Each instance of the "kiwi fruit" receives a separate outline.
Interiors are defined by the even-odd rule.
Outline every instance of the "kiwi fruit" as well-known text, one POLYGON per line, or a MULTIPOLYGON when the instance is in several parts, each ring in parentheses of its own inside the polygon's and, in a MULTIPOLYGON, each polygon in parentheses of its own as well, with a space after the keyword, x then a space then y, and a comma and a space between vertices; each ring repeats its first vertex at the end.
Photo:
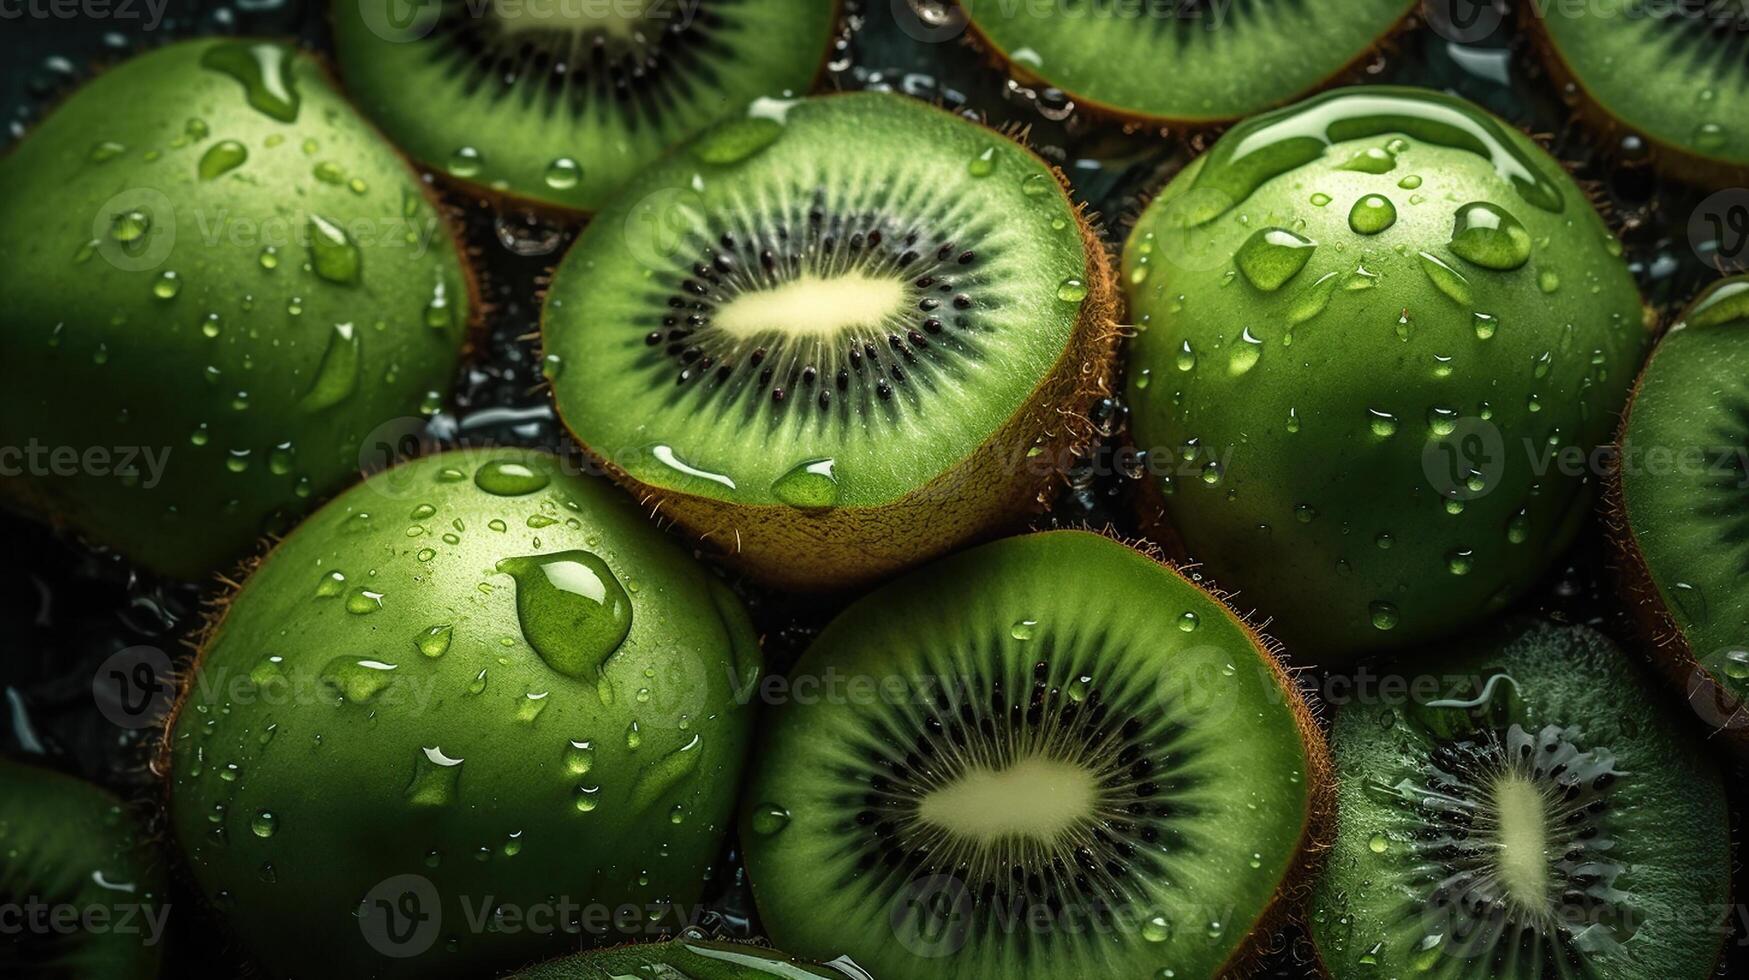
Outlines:
POLYGON ((1749 365, 1749 277, 1737 276, 1716 282, 1692 302, 1658 344, 1639 379, 1624 417, 1607 509, 1623 590, 1664 673, 1681 686, 1697 711, 1734 745, 1749 748, 1749 714, 1742 709, 1749 687, 1749 596, 1743 595, 1749 466, 1749 385, 1742 380, 1749 365))
POLYGON ((1654 150, 1654 161, 1668 171, 1709 184, 1725 187, 1749 178, 1749 128, 1742 124, 1739 108, 1749 97, 1749 11, 1740 3, 1703 0, 1608 0, 1602 3, 1552 5, 1526 16, 1541 29, 1535 31, 1555 76, 1570 87, 1585 118, 1615 136, 1631 134, 1643 137, 1654 150))
POLYGON ((740 825, 752 891, 769 934, 780 947, 816 960, 844 954, 882 980, 940 977, 1209 976, 1242 966, 1296 892, 1324 808, 1325 750, 1307 704, 1264 640, 1217 599, 1153 558, 1089 531, 1052 531, 985 544, 909 574, 853 604, 821 633, 780 690, 764 692, 771 711, 743 798, 740 825))
POLYGON ((1365 57, 1416 7, 1414 0, 1145 0, 1065 0, 1048 4, 1007 0, 961 0, 971 29, 1016 77, 1062 89, 1079 104, 1105 115, 1146 122, 1205 124, 1233 120, 1288 102, 1317 88, 1365 57))
POLYGON ((769 585, 816 590, 866 583, 1036 512, 1091 429, 1086 410, 1110 385, 1116 292, 1102 247, 1056 172, 1018 143, 972 122, 898 94, 862 93, 756 105, 746 117, 720 124, 637 180, 584 231, 556 271, 543 313, 542 339, 558 414, 575 438, 659 518, 674 522, 769 585), (666 230, 659 250, 639 235, 653 223, 666 230))
POLYGON ((1442 650, 1438 675, 1418 674, 1422 661, 1402 665, 1400 695, 1345 704, 1335 715, 1330 744, 1338 779, 1338 829, 1310 908, 1310 929, 1320 960, 1334 979, 1400 976, 1440 978, 1675 980, 1712 976, 1725 937, 1731 868, 1727 807, 1721 774, 1682 716, 1620 650, 1594 630, 1532 622, 1510 623, 1442 650))
POLYGON ((1572 538, 1589 509, 1598 445, 1606 442, 1648 341, 1647 318, 1618 242, 1565 171, 1529 139, 1467 101, 1423 89, 1371 87, 1337 90, 1239 124, 1172 180, 1138 220, 1125 247, 1122 277, 1137 328, 1127 380, 1133 438, 1149 459, 1139 498, 1144 522, 1169 525, 1214 580, 1274 616, 1271 628, 1295 652, 1324 663, 1441 636, 1499 610, 1530 586, 1572 538))
POLYGON ((159 975, 165 927, 170 910, 161 868, 150 853, 133 818, 120 801, 90 783, 0 757, 0 914, 0 975, 41 980, 155 980, 159 975))
POLYGON ((171 826, 198 888, 249 951, 274 976, 477 976, 601 941, 621 942, 683 927, 724 834, 751 726, 744 691, 761 669, 756 638, 738 597, 643 518, 614 488, 539 452, 467 450, 425 457, 379 474, 330 502, 280 543, 224 606, 182 688, 157 767, 167 774, 171 826))
POLYGON ((445 219, 402 159, 347 105, 316 61, 285 43, 204 39, 168 45, 103 72, 65 102, 0 161, 0 264, 10 270, 0 292, 8 312, 0 331, 0 356, 11 376, 0 398, 0 444, 9 448, 0 473, 0 496, 161 573, 194 579, 235 561, 357 473, 365 436, 387 421, 436 410, 454 375, 474 305, 472 278, 445 219))
POLYGON ((761 980, 766 977, 793 980, 869 980, 851 964, 843 971, 806 963, 772 950, 755 946, 709 940, 696 930, 689 930, 679 938, 665 942, 638 944, 579 954, 539 964, 516 973, 508 980, 618 980, 622 978, 650 976, 662 980, 761 980))
POLYGON ((595 212, 622 186, 653 163, 667 148, 759 98, 806 94, 825 62, 837 23, 837 0, 573 0, 548 3, 519 0, 440 0, 406 10, 395 0, 335 0, 332 7, 336 56, 350 94, 394 141, 422 163, 497 197, 552 210, 595 212))

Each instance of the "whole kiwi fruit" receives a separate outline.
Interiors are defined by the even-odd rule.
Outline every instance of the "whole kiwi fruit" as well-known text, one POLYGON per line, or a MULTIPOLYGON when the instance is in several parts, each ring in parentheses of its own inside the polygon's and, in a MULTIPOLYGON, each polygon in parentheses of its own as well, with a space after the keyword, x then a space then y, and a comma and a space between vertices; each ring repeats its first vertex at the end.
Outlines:
POLYGON ((10 270, 0 291, 8 312, 0 331, 0 356, 13 374, 0 399, 0 444, 10 448, 0 475, 0 496, 161 573, 195 579, 230 564, 358 473, 368 434, 390 421, 436 411, 454 373, 473 309, 473 279, 444 217, 406 163, 347 104, 315 59, 280 41, 213 39, 167 45, 102 73, 67 100, 0 160, 0 263, 10 270))
POLYGON ((1501 609, 1538 579, 1588 514, 1598 459, 1650 337, 1639 297, 1616 240, 1566 171, 1525 136, 1465 100, 1418 88, 1370 87, 1338 90, 1237 125, 1169 183, 1138 220, 1124 251, 1123 280, 1138 331, 1127 370, 1132 434, 1149 460, 1139 499, 1144 522, 1167 523, 1215 581, 1273 617, 1271 628, 1294 650, 1324 663, 1435 638, 1501 609))
POLYGON ((1149 556, 1089 531, 1053 531, 985 544, 910 573, 856 602, 824 630, 787 677, 762 692, 774 704, 742 803, 740 827, 752 889, 765 926, 779 947, 816 960, 846 954, 874 976, 894 980, 1117 976, 1206 977, 1244 968, 1305 884, 1304 867, 1324 815, 1326 775, 1322 738, 1304 699, 1265 641, 1211 594, 1149 556))
POLYGON ((1391 676, 1410 678, 1409 695, 1355 701, 1338 709, 1331 732, 1338 796, 1338 829, 1309 913, 1311 935, 1326 974, 1336 980, 1390 976, 1527 980, 1584 976, 1617 980, 1678 980, 1713 976, 1724 938, 1731 879, 1730 835, 1723 779, 1684 715, 1665 701, 1662 690, 1607 639, 1589 628, 1515 622, 1441 647, 1431 672, 1424 657, 1402 663, 1391 676))
POLYGON ((162 867, 124 803, 94 785, 36 766, 0 757, 0 910, 5 913, 0 935, 0 976, 38 978, 152 980, 160 976, 166 925, 171 908, 162 867))
POLYGON ((746 116, 720 124, 640 177, 584 231, 556 272, 544 307, 542 336, 557 412, 571 433, 658 518, 673 522, 769 585, 814 590, 866 583, 1018 521, 1041 508, 1076 450, 1092 436, 1086 412, 1111 383, 1116 294, 1102 246, 1056 172, 1013 139, 900 94, 862 93, 756 104, 746 116), (642 236, 652 224, 666 231, 657 242, 642 236))
POLYGON ((407 12, 393 0, 335 0, 332 6, 337 59, 351 96, 396 142, 422 163, 495 197, 552 210, 594 212, 673 145, 758 98, 805 94, 824 65, 838 19, 837 0, 588 0, 548 3, 519 0, 438 0, 407 12))
POLYGON ((614 489, 540 452, 467 450, 425 457, 379 474, 329 503, 281 542, 225 604, 187 677, 163 743, 171 828, 201 893, 271 976, 300 976, 337 969, 349 976, 476 976, 578 948, 677 931, 692 910, 725 830, 752 720, 743 698, 761 666, 757 642, 738 597, 651 525, 614 489))

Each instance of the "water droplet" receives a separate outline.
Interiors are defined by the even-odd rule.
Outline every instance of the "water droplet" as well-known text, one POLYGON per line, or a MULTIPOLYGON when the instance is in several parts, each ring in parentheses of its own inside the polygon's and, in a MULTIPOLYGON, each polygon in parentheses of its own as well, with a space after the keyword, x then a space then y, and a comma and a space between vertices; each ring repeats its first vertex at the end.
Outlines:
POLYGON ((1722 669, 1726 676, 1735 680, 1742 680, 1749 679, 1749 650, 1739 649, 1730 649, 1723 654, 1722 661, 1722 669))
POLYGON ((968 165, 968 172, 975 177, 984 177, 992 174, 996 166, 995 147, 987 147, 975 157, 968 165))
POLYGON ((346 285, 355 284, 360 277, 362 261, 361 252, 344 230, 322 216, 313 214, 308 218, 309 250, 313 270, 317 276, 330 282, 346 285))
POLYGON ((1235 256, 1235 263, 1239 270, 1254 287, 1266 291, 1276 291, 1300 272, 1311 258, 1318 245, 1311 240, 1283 228, 1265 228, 1256 232, 1246 240, 1235 256))
POLYGON ((164 271, 153 284, 152 291, 155 296, 162 300, 168 300, 177 296, 181 288, 181 279, 175 271, 164 271))
POLYGON ((300 103, 292 72, 293 53, 290 47, 282 44, 240 41, 219 43, 208 49, 200 59, 203 67, 231 76, 242 84, 249 105, 260 112, 282 122, 292 122, 297 119, 300 103))
POLYGON ((479 151, 472 147, 465 146, 456 150, 451 156, 448 162, 448 170, 454 175, 465 179, 476 176, 481 172, 484 161, 479 151))
POLYGON ((1399 425, 1398 420, 1394 414, 1377 409, 1368 409, 1368 422, 1369 430, 1376 436, 1382 438, 1389 438, 1397 432, 1399 425))
POLYGON ((840 487, 834 471, 835 463, 832 458, 820 458, 799 463, 777 479, 771 487, 772 494, 786 505, 804 510, 823 510, 836 506, 840 493, 840 487))
POLYGON ((492 460, 480 466, 474 474, 474 482, 480 489, 498 496, 521 496, 541 490, 550 484, 550 475, 546 470, 515 460, 492 460))
POLYGON ((1368 849, 1375 854, 1384 854, 1389 848, 1389 843, 1385 837, 1379 833, 1375 833, 1368 839, 1368 849))
POLYGON ((766 802, 755 807, 751 819, 751 826, 754 832, 762 836, 773 836, 787 827, 791 819, 791 813, 778 803, 766 802))
POLYGON ((115 241, 125 244, 136 242, 143 238, 151 227, 152 223, 151 216, 141 210, 131 210, 115 214, 111 219, 110 234, 115 241))
POLYGON ((1434 406, 1429 409, 1427 420, 1431 433, 1436 436, 1446 436, 1452 434, 1455 430, 1459 415, 1455 409, 1441 406, 1434 406))
POLYGON ((1147 941, 1153 943, 1161 943, 1166 941, 1171 937, 1172 931, 1170 920, 1162 913, 1154 913, 1144 920, 1141 927, 1141 935, 1147 941))
POLYGON ((1182 372, 1189 372, 1195 368, 1197 361, 1196 355, 1189 340, 1187 339, 1182 342, 1175 358, 1176 368, 1182 372))
POLYGON ((1522 267, 1531 257, 1532 241, 1528 231, 1518 219, 1501 207, 1487 202, 1473 202, 1457 209, 1449 248, 1459 257, 1480 267, 1507 272, 1522 267))
POLYGON ((1474 313, 1473 318, 1473 327, 1476 337, 1480 340, 1488 340, 1494 336, 1498 327, 1498 323, 1495 317, 1482 313, 1474 313))
POLYGON ((1527 508, 1522 508, 1509 519, 1506 529, 1506 536, 1509 543, 1516 544, 1523 544, 1529 537, 1529 517, 1527 508))
POLYGON ((119 143, 111 141, 102 141, 93 145, 89 153, 88 159, 95 163, 103 163, 114 159, 126 152, 126 147, 119 143))
POLYGON ((1393 630, 1399 623, 1399 613, 1394 604, 1383 601, 1374 601, 1369 604, 1370 623, 1374 628, 1383 631, 1393 630))
POLYGON ((1056 292, 1057 298, 1063 302, 1078 303, 1085 299, 1089 291, 1085 283, 1079 278, 1071 277, 1062 281, 1056 292))
POLYGON ((1262 351, 1262 341, 1251 333, 1250 328, 1244 328, 1240 342, 1234 345, 1230 354, 1228 371, 1231 376, 1241 375, 1252 369, 1260 359, 1262 351))
POLYGON ((459 798, 459 785, 464 759, 447 757, 438 746, 420 748, 415 754, 414 773, 405 790, 405 798, 411 805, 425 807, 448 806, 459 798))
POLYGON ((576 187, 581 180, 582 168, 576 160, 566 157, 561 157, 551 162, 545 171, 544 180, 548 187, 557 190, 566 190, 576 187))
POLYGON ((1467 306, 1472 303, 1472 293, 1467 279, 1443 260, 1426 251, 1418 253, 1420 265, 1424 273, 1443 294, 1460 304, 1467 306))
POLYGON ((1333 271, 1320 277, 1296 297, 1286 313, 1290 325, 1296 325, 1313 319, 1326 309, 1340 280, 1340 274, 1333 271))
POLYGON ((599 803, 599 786, 578 786, 577 793, 574 806, 580 812, 587 813, 596 809, 599 803))
POLYGON ((365 615, 376 612, 382 608, 382 600, 385 593, 359 587, 354 589, 348 594, 345 605, 348 612, 357 615, 365 615))
MULTIPOLYGON (((630 802, 633 808, 641 811, 650 807, 673 794, 699 769, 703 755, 703 738, 695 732, 689 740, 650 765, 640 774, 630 793, 630 802)), ((637 723, 633 722, 627 733, 628 749, 637 749, 637 723)))
POLYGON ((431 658, 441 657, 449 649, 452 639, 453 628, 449 625, 434 625, 421 632, 415 639, 415 645, 424 656, 431 658))
POLYGON ((1560 287, 1560 278, 1557 272, 1551 269, 1543 269, 1539 271, 1537 280, 1539 288, 1544 294, 1551 294, 1558 291, 1560 287))
POLYGON ((1055 182, 1048 174, 1031 174, 1022 180, 1021 185, 1023 195, 1030 198, 1040 197, 1048 193, 1055 186, 1055 182))
POLYGON ((508 558, 497 563, 496 570, 510 575, 515 580, 517 610, 523 636, 552 669, 567 676, 582 677, 594 672, 623 642, 631 628, 633 615, 629 596, 602 558, 588 551, 574 550, 548 555, 508 558))
POLYGON ((1387 173, 1395 168, 1397 161, 1394 154, 1381 146, 1363 150, 1357 153, 1346 162, 1337 166, 1338 170, 1366 173, 1375 175, 1387 173))
POLYGON ((1388 198, 1378 194, 1367 194, 1358 199, 1351 209, 1349 216, 1349 227, 1358 234, 1373 235, 1384 231, 1394 225, 1397 219, 1397 212, 1395 206, 1388 198))
POLYGON ((1474 554, 1472 549, 1461 548, 1448 551, 1446 557, 1448 571, 1455 576, 1463 576, 1469 574, 1473 567, 1474 554))
POLYGON ((355 656, 339 656, 330 660, 320 671, 319 680, 332 694, 354 704, 369 703, 393 682, 396 665, 355 656))
POLYGON ((247 160, 248 152, 244 144, 234 140, 225 140, 214 144, 204 152, 198 164, 197 170, 199 178, 206 181, 213 180, 239 167, 247 160))
POLYGON ((1012 624, 1010 634, 1013 639, 1024 642, 1032 640, 1036 634, 1037 620, 1031 619, 1023 619, 1012 624))
POLYGON ((339 571, 332 571, 325 573, 320 579, 315 592, 318 597, 329 598, 341 595, 344 591, 346 579, 345 575, 339 571))
POLYGON ((1197 630, 1200 624, 1200 620, 1197 614, 1192 611, 1186 611, 1178 616, 1176 621, 1178 628, 1181 632, 1190 633, 1197 630))
POLYGON ((328 344, 318 365, 311 387, 299 402, 299 408, 306 412, 316 412, 342 402, 351 396, 356 389, 362 357, 360 336, 350 323, 335 325, 329 336, 328 344))

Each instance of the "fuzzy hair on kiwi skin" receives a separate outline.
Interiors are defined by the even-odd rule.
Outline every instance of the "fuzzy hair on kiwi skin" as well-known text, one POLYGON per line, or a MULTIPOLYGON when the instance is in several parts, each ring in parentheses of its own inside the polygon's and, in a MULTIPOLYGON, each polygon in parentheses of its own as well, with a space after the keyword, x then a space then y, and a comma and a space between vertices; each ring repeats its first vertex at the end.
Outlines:
MULTIPOLYGON (((1368 47, 1313 86, 1301 92, 1291 94, 1275 105, 1259 107, 1255 112, 1265 112, 1346 83, 1368 80, 1361 72, 1361 67, 1378 54, 1393 55, 1399 48, 1399 39, 1415 32, 1421 26, 1418 9, 1410 12, 1368 47)), ((1100 119, 1129 126, 1179 127, 1188 131, 1207 132, 1221 129, 1243 117, 1224 117, 1219 119, 1189 120, 1133 114, 1117 107, 1062 90, 1079 108, 1100 119)), ((967 16, 962 43, 976 53, 991 69, 1001 71, 1016 84, 1033 89, 1057 88, 1023 63, 1011 59, 967 16)))
MULTIPOLYGON (((889 503, 852 513, 835 509, 807 513, 786 505, 732 506, 704 497, 665 490, 642 483, 613 461, 591 449, 567 426, 570 436, 604 472, 631 493, 654 521, 679 526, 709 553, 769 586, 803 592, 830 592, 868 584, 949 550, 992 537, 1045 510, 1064 478, 1064 462, 1085 451, 1096 435, 1086 407, 1113 392, 1121 301, 1113 261, 1096 228, 1096 220, 1083 205, 1074 208, 1087 260, 1087 294, 1068 344, 1051 371, 1016 412, 972 454, 930 482, 889 503), (962 488, 995 486, 1003 490, 977 499, 958 493, 962 488), (1031 466, 1027 453, 1035 446, 1046 465, 1031 466), (878 536, 895 544, 878 550, 867 543, 878 536), (890 534, 871 535, 871 529, 885 527, 890 534)), ((1043 161, 1065 195, 1071 190, 1063 172, 1043 161)))
MULTIPOLYGON (((463 179, 435 166, 425 167, 403 156, 416 172, 426 174, 460 197, 473 200, 501 213, 527 212, 542 220, 573 228, 587 222, 593 213, 564 207, 463 179)), ((843 0, 819 0, 832 7, 834 45, 830 43, 806 90, 811 91, 817 88, 831 60, 836 41, 845 34, 843 0)), ((335 81, 336 87, 356 105, 351 90, 339 81, 337 72, 329 71, 330 78, 335 81)), ((674 146, 668 147, 658 158, 667 157, 687 141, 682 139, 674 146)), ((331 7, 326 19, 328 31, 334 31, 331 7)))
POLYGON ((1578 96, 1570 105, 1582 123, 1599 137, 1600 150, 1607 156, 1614 156, 1623 138, 1632 135, 1644 141, 1653 151, 1651 160, 1654 168, 1669 175, 1707 187, 1723 188, 1741 184, 1749 177, 1749 167, 1734 165, 1705 157, 1628 126, 1612 115, 1590 96, 1577 73, 1572 70, 1542 25, 1543 21, 1532 5, 1526 5, 1520 12, 1521 29, 1529 35, 1556 91, 1572 90, 1578 96))

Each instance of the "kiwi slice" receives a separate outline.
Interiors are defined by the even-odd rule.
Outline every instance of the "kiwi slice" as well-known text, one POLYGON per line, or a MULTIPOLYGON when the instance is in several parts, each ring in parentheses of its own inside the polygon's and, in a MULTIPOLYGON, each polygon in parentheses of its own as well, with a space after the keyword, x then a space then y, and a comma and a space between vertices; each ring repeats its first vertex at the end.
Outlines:
POLYGON ((670 519, 772 584, 813 590, 870 580, 1033 512, 1090 429, 1085 410, 1109 384, 1115 294, 1102 248, 1052 169, 1012 139, 903 95, 863 93, 757 105, 748 116, 721 125, 652 169, 586 228, 557 271, 545 304, 542 334, 558 414, 576 438, 659 517, 670 519))
POLYGON ((623 980, 635 977, 649 977, 665 980, 868 980, 867 975, 848 963, 838 969, 806 963, 768 948, 709 940, 697 930, 687 930, 687 934, 668 942, 637 944, 571 956, 532 966, 513 975, 509 980, 623 980))
POLYGON ((166 775, 171 827, 200 893, 271 976, 476 977, 586 947, 675 932, 685 924, 724 835, 753 722, 744 695, 761 667, 756 638, 740 600, 606 482, 578 475, 559 459, 536 451, 500 450, 439 453, 378 474, 340 496, 291 533, 229 599, 188 673, 155 768, 166 775))
POLYGON ((1681 715, 1619 649, 1593 630, 1533 623, 1505 625, 1496 633, 1459 642, 1442 655, 1439 676, 1409 674, 1415 696, 1353 702, 1339 709, 1331 736, 1338 781, 1338 830, 1311 906, 1310 928, 1320 959, 1335 980, 1389 976, 1443 978, 1677 980, 1711 976, 1724 940, 1732 862, 1722 775, 1681 715))
POLYGON ((442 406, 476 309, 473 279, 447 220, 403 159, 346 103, 319 62, 286 42, 221 40, 175 43, 125 62, 84 85, 0 160, 0 266, 10 270, 1 286, 0 357, 10 374, 0 393, 0 498, 87 536, 156 571, 192 580, 231 564, 357 475, 376 454, 385 423, 405 422, 389 443, 442 406))
POLYGON ((1720 186, 1742 181, 1749 172, 1749 126, 1744 126, 1740 107, 1749 99, 1749 12, 1741 3, 1700 0, 1612 0, 1601 4, 1553 4, 1533 18, 1552 68, 1576 87, 1584 113, 1606 129, 1643 135, 1657 150, 1659 163, 1681 175, 1720 186))
POLYGON ((1279 901, 1297 887, 1308 841, 1322 812, 1325 771, 1322 742, 1303 697, 1260 638, 1220 602, 1166 566, 1111 539, 1077 530, 1007 539, 967 551, 904 577, 854 604, 819 636, 778 694, 743 802, 741 828, 750 880, 764 923, 778 946, 817 960, 845 953, 876 977, 1211 976, 1242 963, 1253 943, 1266 942, 1279 901))
POLYGON ((36 767, 0 758, 0 910, 5 913, 4 928, 0 928, 0 975, 38 980, 153 980, 158 977, 169 908, 162 871, 121 802, 92 784, 36 767))
POLYGON ((1625 416, 1611 495, 1612 535, 1621 559, 1622 583, 1665 672, 1682 687, 1704 719, 1738 745, 1749 745, 1749 715, 1742 706, 1749 693, 1749 598, 1744 588, 1749 552, 1749 373, 1749 276, 1722 279, 1700 295, 1662 339, 1642 373, 1625 416))
POLYGON ((824 64, 837 21, 836 0, 564 0, 440 0, 407 8, 396 0, 336 0, 332 8, 337 59, 351 95, 394 141, 421 162, 496 195, 562 210, 592 212, 672 145, 757 98, 804 94, 824 64))
POLYGON ((1606 442, 1650 338, 1638 292, 1616 240, 1573 179, 1530 139, 1468 101, 1427 90, 1382 86, 1336 90, 1238 124, 1168 184, 1140 217, 1125 248, 1122 278, 1140 334, 1131 346, 1128 380, 1132 435, 1149 459, 1140 502, 1144 522, 1167 522, 1214 579, 1267 612, 1288 648, 1325 663, 1441 637, 1498 611, 1533 584, 1591 511, 1595 448, 1606 442))
POLYGON ((1061 88, 1082 105, 1120 118, 1158 122, 1212 123, 1239 118, 1294 99, 1320 86, 1366 55, 1416 6, 1414 0, 1189 0, 1062 0, 1048 4, 1009 0, 961 0, 971 27, 1016 76, 1061 88))

